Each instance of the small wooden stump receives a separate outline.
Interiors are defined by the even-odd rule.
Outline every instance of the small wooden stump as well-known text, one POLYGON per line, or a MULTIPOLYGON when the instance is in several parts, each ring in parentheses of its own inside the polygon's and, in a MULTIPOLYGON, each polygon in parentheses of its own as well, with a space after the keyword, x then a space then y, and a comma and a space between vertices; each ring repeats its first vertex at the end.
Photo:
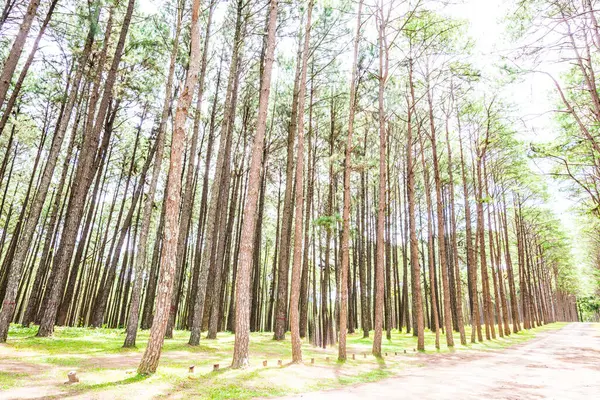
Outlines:
POLYGON ((326 362, 329 362, 330 360, 330 358, 328 357, 326 357, 326 362))
POLYGON ((388 355, 387 351, 385 354, 386 358, 388 355))
POLYGON ((267 367, 267 360, 265 360, 262 362, 263 366, 263 367, 267 367))
POLYGON ((355 360, 355 354, 352 354, 352 360, 355 360))
POLYGON ((68 374, 68 381, 64 383, 69 384, 79 383, 79 379, 76 374, 76 371, 70 371, 68 374))
POLYGON ((416 352, 416 350, 417 349, 413 348, 413 352, 416 352))
POLYGON ((213 371, 219 371, 219 364, 214 364, 213 367, 213 371))
POLYGON ((404 354, 408 353, 407 352, 405 348, 404 350, 404 354))
POLYGON ((190 373, 194 373, 195 365, 193 365, 189 367, 189 371, 188 372, 190 373))
POLYGON ((397 356, 399 354, 396 352, 394 352, 394 355, 397 356))
POLYGON ((314 364, 314 360, 316 359, 312 358, 311 359, 311 364, 314 364))
POLYGON ((363 353, 363 358, 366 358, 366 353, 363 353))
POLYGON ((278 360, 278 366, 282 366, 283 364, 282 365, 282 360, 278 360))

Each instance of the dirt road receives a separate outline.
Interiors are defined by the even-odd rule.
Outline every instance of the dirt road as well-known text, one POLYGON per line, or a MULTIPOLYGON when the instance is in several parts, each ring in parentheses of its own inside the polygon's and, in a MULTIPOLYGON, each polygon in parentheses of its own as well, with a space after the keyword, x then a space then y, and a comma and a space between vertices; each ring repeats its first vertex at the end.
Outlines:
POLYGON ((464 353, 458 353, 448 358, 438 359, 423 368, 410 368, 400 376, 373 383, 356 385, 337 390, 309 393, 287 399, 345 399, 481 399, 600 399, 600 331, 590 324, 573 323, 560 330, 543 333, 537 338, 525 344, 502 351, 479 354, 475 356, 464 353))

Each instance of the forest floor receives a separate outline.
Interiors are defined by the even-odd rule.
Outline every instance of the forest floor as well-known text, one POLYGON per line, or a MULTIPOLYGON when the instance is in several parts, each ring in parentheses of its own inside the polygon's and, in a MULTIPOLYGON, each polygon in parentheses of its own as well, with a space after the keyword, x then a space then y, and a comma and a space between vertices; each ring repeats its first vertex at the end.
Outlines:
MULTIPOLYGON (((578 347, 581 340, 592 341, 590 327, 584 332, 584 325, 571 325, 561 330, 567 324, 555 323, 506 337, 466 346, 461 345, 455 333, 456 348, 450 351, 444 344, 439 351, 434 348, 434 333, 426 332, 426 352, 415 352, 416 340, 412 335, 393 331, 391 340, 384 340, 383 351, 386 355, 380 360, 370 355, 372 339, 363 339, 360 332, 348 336, 348 362, 337 363, 337 347, 325 349, 316 348, 307 343, 303 345, 304 365, 290 365, 291 353, 289 339, 282 342, 273 342, 271 333, 252 333, 250 346, 251 366, 244 370, 230 370, 229 366, 233 349, 234 335, 222 332, 217 340, 202 339, 200 347, 187 346, 189 332, 176 331, 173 339, 167 339, 157 374, 147 377, 136 375, 136 369, 146 344, 148 332, 141 332, 138 338, 139 347, 135 349, 123 349, 124 331, 119 329, 57 328, 52 338, 36 338, 36 327, 25 329, 12 324, 7 343, 0 345, 0 399, 134 399, 166 398, 171 399, 194 398, 229 399, 280 396, 342 387, 381 380, 396 375, 416 375, 440 368, 456 369, 454 376, 462 376, 465 370, 462 364, 488 358, 502 360, 504 353, 497 351, 510 346, 509 354, 530 345, 532 353, 552 342, 553 338, 564 338, 559 344, 566 353, 556 355, 583 369, 583 356, 595 357, 597 375, 600 368, 600 349, 598 345, 600 330, 596 330, 594 348, 578 347), (69 371, 76 371, 81 382, 71 385, 64 385, 69 371), (536 337, 540 337, 523 347, 522 343, 536 337), (192 375, 188 371, 190 365, 195 365, 195 371, 192 375), (213 365, 219 363, 221 368, 213 373, 213 365), (277 360, 282 360, 283 367, 277 365, 277 360), (268 360, 265 368, 262 360, 268 360)), ((318 395, 346 397, 356 390, 372 390, 372 386, 366 385, 339 392, 334 392, 318 395)), ((426 385, 436 384, 441 388, 441 378, 448 378, 451 373, 438 378, 434 373, 426 385)), ((473 379, 489 374, 484 371, 475 370, 464 375, 473 379)), ((514 369, 509 358, 508 370, 514 369)), ((527 364, 527 355, 523 355, 523 363, 527 364)), ((362 394, 362 399, 373 396, 362 394)))
POLYGON ((287 399, 309 398, 314 400, 325 399, 363 400, 367 398, 386 399, 398 398, 398 393, 402 393, 402 398, 437 399, 590 399, 597 398, 600 393, 600 330, 598 325, 574 323, 558 331, 544 333, 538 338, 525 344, 490 354, 467 357, 463 354, 457 360, 446 357, 433 361, 427 368, 409 369, 398 376, 373 383, 291 397, 287 399))

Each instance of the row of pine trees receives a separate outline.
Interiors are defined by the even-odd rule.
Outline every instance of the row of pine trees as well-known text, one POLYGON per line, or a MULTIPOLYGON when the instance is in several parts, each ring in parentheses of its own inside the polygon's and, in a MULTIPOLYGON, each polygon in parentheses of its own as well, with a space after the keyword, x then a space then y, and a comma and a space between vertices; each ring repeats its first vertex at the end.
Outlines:
POLYGON ((551 322, 577 320, 576 283, 568 241, 550 207, 542 178, 533 171, 507 101, 499 93, 499 85, 476 68, 464 22, 449 18, 431 1, 333 1, 173 0, 151 14, 142 0, 5 1, 0 21, 2 65, 0 85, 0 342, 9 339, 9 324, 38 325, 37 337, 51 336, 56 326, 125 328, 125 346, 135 346, 138 329, 150 329, 150 339, 138 372, 155 372, 163 342, 176 329, 190 330, 190 345, 198 345, 203 331, 210 340, 225 330, 236 333, 233 368, 248 365, 249 331, 273 331, 275 341, 291 333, 294 362, 302 361, 301 340, 323 348, 338 344, 340 360, 346 359, 346 333, 373 334, 373 353, 380 357, 383 332, 389 340, 393 329, 414 333, 423 351, 425 328, 435 332, 437 344, 454 345, 453 332, 458 332, 462 344, 496 338, 551 322))

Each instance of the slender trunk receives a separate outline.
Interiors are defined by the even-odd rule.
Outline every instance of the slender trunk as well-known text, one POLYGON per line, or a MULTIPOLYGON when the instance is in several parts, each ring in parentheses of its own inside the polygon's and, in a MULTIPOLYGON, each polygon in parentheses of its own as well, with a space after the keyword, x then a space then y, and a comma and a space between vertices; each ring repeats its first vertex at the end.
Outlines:
MULTIPOLYGON (((315 91, 314 85, 311 86, 309 113, 309 117, 308 136, 307 140, 308 146, 308 161, 306 187, 307 185, 306 206, 304 229, 304 244, 303 263, 301 283, 300 302, 300 335, 302 339, 306 336, 308 321, 308 307, 309 285, 309 258, 310 222, 312 217, 313 207, 313 203, 315 168, 315 153, 312 142, 313 134, 313 99, 315 91)), ((311 73, 314 69, 314 60, 311 66, 311 73)))
POLYGON ((194 304, 190 338, 188 343, 194 346, 199 344, 204 314, 212 308, 208 297, 213 293, 207 293, 208 279, 217 275, 217 262, 213 261, 218 257, 218 241, 225 239, 218 237, 221 215, 219 206, 223 201, 226 205, 227 198, 223 190, 223 178, 227 179, 227 190, 229 183, 230 153, 233 130, 233 120, 235 116, 235 103, 237 95, 237 88, 239 77, 239 56, 243 45, 242 30, 242 3, 238 1, 238 14, 233 44, 233 50, 227 87, 223 119, 216 170, 211 191, 211 196, 207 215, 205 251, 202 260, 197 288, 198 292, 194 304))
POLYGON ((457 232, 456 234, 457 225, 455 207, 454 184, 453 173, 452 154, 449 136, 448 119, 446 122, 446 137, 448 157, 449 198, 450 216, 450 224, 451 228, 450 233, 450 237, 452 248, 455 281, 456 287, 456 307, 457 319, 456 323, 459 331, 461 344, 466 346, 467 342, 464 328, 463 307, 462 282, 461 278, 458 253, 457 232))
POLYGON ((175 278, 177 243, 179 231, 179 219, 181 195, 181 182, 183 149, 185 140, 185 127, 187 118, 198 76, 200 65, 200 23, 199 19, 200 5, 200 0, 194 0, 192 4, 191 39, 191 51, 188 71, 183 89, 179 97, 174 123, 171 149, 169 170, 167 180, 168 184, 165 191, 166 212, 165 219, 165 233, 161 257, 162 272, 159 277, 158 285, 160 289, 156 299, 156 312, 148 341, 148 345, 138 368, 138 374, 147 374, 155 372, 159 361, 169 316, 171 300, 175 278))
POLYGON ((448 274, 448 268, 446 254, 446 237, 445 232, 444 201, 442 197, 442 187, 439 164, 437 149, 436 131, 433 110, 432 94, 428 81, 427 86, 427 94, 429 111, 430 134, 432 149, 432 155, 434 176, 436 197, 436 204, 438 232, 438 246, 439 262, 441 271, 443 292, 443 302, 446 342, 449 347, 455 346, 452 331, 452 317, 450 293, 450 284, 448 274))
MULTIPOLYGON (((434 257, 434 242, 433 244, 434 231, 432 221, 432 212, 431 185, 430 181, 429 170, 425 162, 425 149, 421 137, 419 137, 421 148, 421 161, 423 169, 424 186, 427 209, 427 229, 428 235, 427 246, 428 266, 429 272, 431 304, 432 304, 431 310, 432 320, 431 330, 435 332, 435 346, 438 350, 440 347, 440 340, 439 317, 436 305, 438 301, 435 288, 434 257)), ((424 286, 426 289, 425 280, 424 280, 424 286)))
MULTIPOLYGON (((477 269, 476 252, 473 248, 473 242, 471 216, 470 202, 465 163, 463 150, 462 137, 459 133, 461 167, 465 213, 465 226, 467 257, 467 272, 470 291, 471 307, 471 321, 472 327, 471 340, 472 344, 476 342, 476 335, 478 341, 482 342, 482 332, 480 322, 478 297, 477 294, 477 276, 476 267, 477 269)), ((460 120, 459 122, 459 131, 460 129, 460 120)))
MULTIPOLYGON (((76 99, 84 69, 91 52, 94 35, 94 25, 98 18, 99 8, 92 18, 88 34, 73 83, 72 87, 59 124, 54 133, 51 145, 38 188, 32 200, 28 218, 11 264, 11 268, 0 316, 0 342, 5 342, 10 321, 14 311, 18 282, 21 276, 27 252, 43 207, 62 145, 76 99)), ((50 322, 54 324, 54 315, 50 322)))
POLYGON ((283 212, 281 229, 277 279, 277 294, 275 310, 274 333, 274 340, 284 340, 287 322, 288 292, 288 283, 291 235, 293 216, 292 204, 294 171, 294 150, 295 136, 297 131, 298 113, 298 95, 301 72, 302 53, 299 48, 297 55, 296 66, 296 71, 291 108, 290 122, 288 128, 287 142, 286 175, 286 188, 284 194, 283 212))
POLYGON ((299 327, 299 308, 300 286, 302 263, 303 235, 304 197, 304 114, 308 59, 310 39, 312 10, 314 2, 313 0, 309 0, 308 7, 303 49, 302 54, 302 63, 298 97, 297 150, 296 159, 295 192, 294 235, 293 249, 292 280, 290 299, 290 319, 292 350, 292 363, 300 363, 302 360, 301 341, 299 327))
POLYGON ((477 211, 477 237, 479 241, 479 249, 482 281, 483 299, 483 310, 485 326, 486 338, 488 340, 495 337, 495 329, 493 323, 491 306, 492 307, 491 301, 487 263, 485 239, 485 227, 483 205, 483 181, 481 163, 482 165, 482 157, 478 157, 477 166, 477 203, 476 207, 477 211))
POLYGON ((505 248, 505 258, 508 278, 510 298, 511 312, 513 327, 512 331, 515 333, 521 330, 518 306, 518 301, 516 293, 515 282, 512 261, 509 245, 508 227, 507 214, 506 201, 503 195, 502 225, 503 225, 505 248))
MULTIPOLYGON (((176 260, 175 283, 176 285, 174 294, 171 300, 170 315, 166 333, 166 338, 172 338, 172 332, 174 328, 177 312, 180 302, 180 286, 178 285, 184 276, 185 262, 185 258, 188 242, 187 238, 192 216, 194 186, 194 173, 196 161, 198 141, 200 126, 200 117, 202 106, 209 48, 210 31, 214 6, 214 1, 210 2, 208 20, 206 28, 202 56, 200 63, 198 82, 198 91, 192 136, 190 139, 190 147, 187 159, 187 166, 185 169, 185 178, 184 191, 182 197, 182 208, 180 218, 179 236, 177 242, 176 260)), ((235 75, 235 70, 231 72, 235 75)))
POLYGON ((422 298, 420 280, 420 269, 418 257, 418 241, 416 229, 415 208, 415 174, 413 162, 414 147, 412 129, 412 116, 414 111, 415 101, 414 88, 412 72, 412 62, 409 62, 410 103, 408 107, 407 148, 407 195, 409 222, 410 238, 410 257, 412 276, 412 286, 413 316, 415 332, 418 337, 417 346, 417 350, 424 351, 424 324, 422 298))
POLYGON ((21 54, 26 42, 29 31, 34 20, 41 0, 30 0, 30 1, 16 36, 9 53, 4 63, 0 76, 0 109, 3 106, 13 75, 18 63, 21 54))
POLYGON ((384 233, 386 202, 386 175, 387 171, 386 166, 387 143, 386 122, 384 99, 385 86, 387 82, 389 59, 386 32, 387 19, 384 18, 383 1, 381 1, 378 10, 378 36, 379 58, 379 74, 378 79, 379 83, 378 98, 379 160, 378 205, 376 232, 375 295, 375 311, 374 336, 372 352, 375 357, 382 357, 381 347, 383 323, 384 292, 385 237, 384 233))
MULTIPOLYGON (((4 112, 0 121, 0 136, 1 136, 17 99, 29 69, 33 61, 41 40, 50 21, 58 0, 52 0, 47 11, 46 16, 41 25, 37 36, 30 51, 27 59, 22 68, 18 78, 14 86, 13 90, 4 110, 4 112)), ((10 1, 6 1, 7 5, 10 1)))
POLYGON ((361 18, 362 14, 363 0, 360 0, 358 6, 354 44, 350 90, 349 111, 348 130, 346 142, 344 166, 343 191, 343 215, 342 219, 343 223, 341 242, 341 272, 340 276, 341 294, 340 317, 340 331, 338 349, 338 360, 342 361, 346 361, 346 334, 348 299, 349 248, 350 226, 350 209, 351 205, 350 192, 352 146, 354 126, 356 95, 356 80, 358 65, 358 55, 360 40, 361 18))
POLYGON ((272 68, 274 57, 278 0, 270 0, 267 30, 267 43, 260 87, 259 101, 255 135, 251 153, 246 203, 244 207, 244 220, 240 242, 240 250, 235 288, 236 304, 235 335, 234 351, 232 363, 232 368, 241 368, 249 365, 249 328, 250 284, 252 260, 254 231, 256 220, 256 212, 260 182, 260 169, 262 162, 262 153, 265 137, 272 68))
POLYGON ((37 336, 44 337, 52 334, 58 308, 63 292, 66 274, 70 264, 83 212, 84 200, 89 191, 90 185, 97 167, 97 151, 102 129, 104 125, 112 98, 113 87, 116 81, 118 70, 134 8, 135 0, 129 0, 110 69, 104 83, 102 97, 96 115, 96 119, 92 118, 95 107, 89 107, 91 111, 85 131, 68 206, 69 213, 67 213, 60 245, 57 252, 54 264, 56 270, 56 278, 51 289, 48 303, 38 331, 37 336))

